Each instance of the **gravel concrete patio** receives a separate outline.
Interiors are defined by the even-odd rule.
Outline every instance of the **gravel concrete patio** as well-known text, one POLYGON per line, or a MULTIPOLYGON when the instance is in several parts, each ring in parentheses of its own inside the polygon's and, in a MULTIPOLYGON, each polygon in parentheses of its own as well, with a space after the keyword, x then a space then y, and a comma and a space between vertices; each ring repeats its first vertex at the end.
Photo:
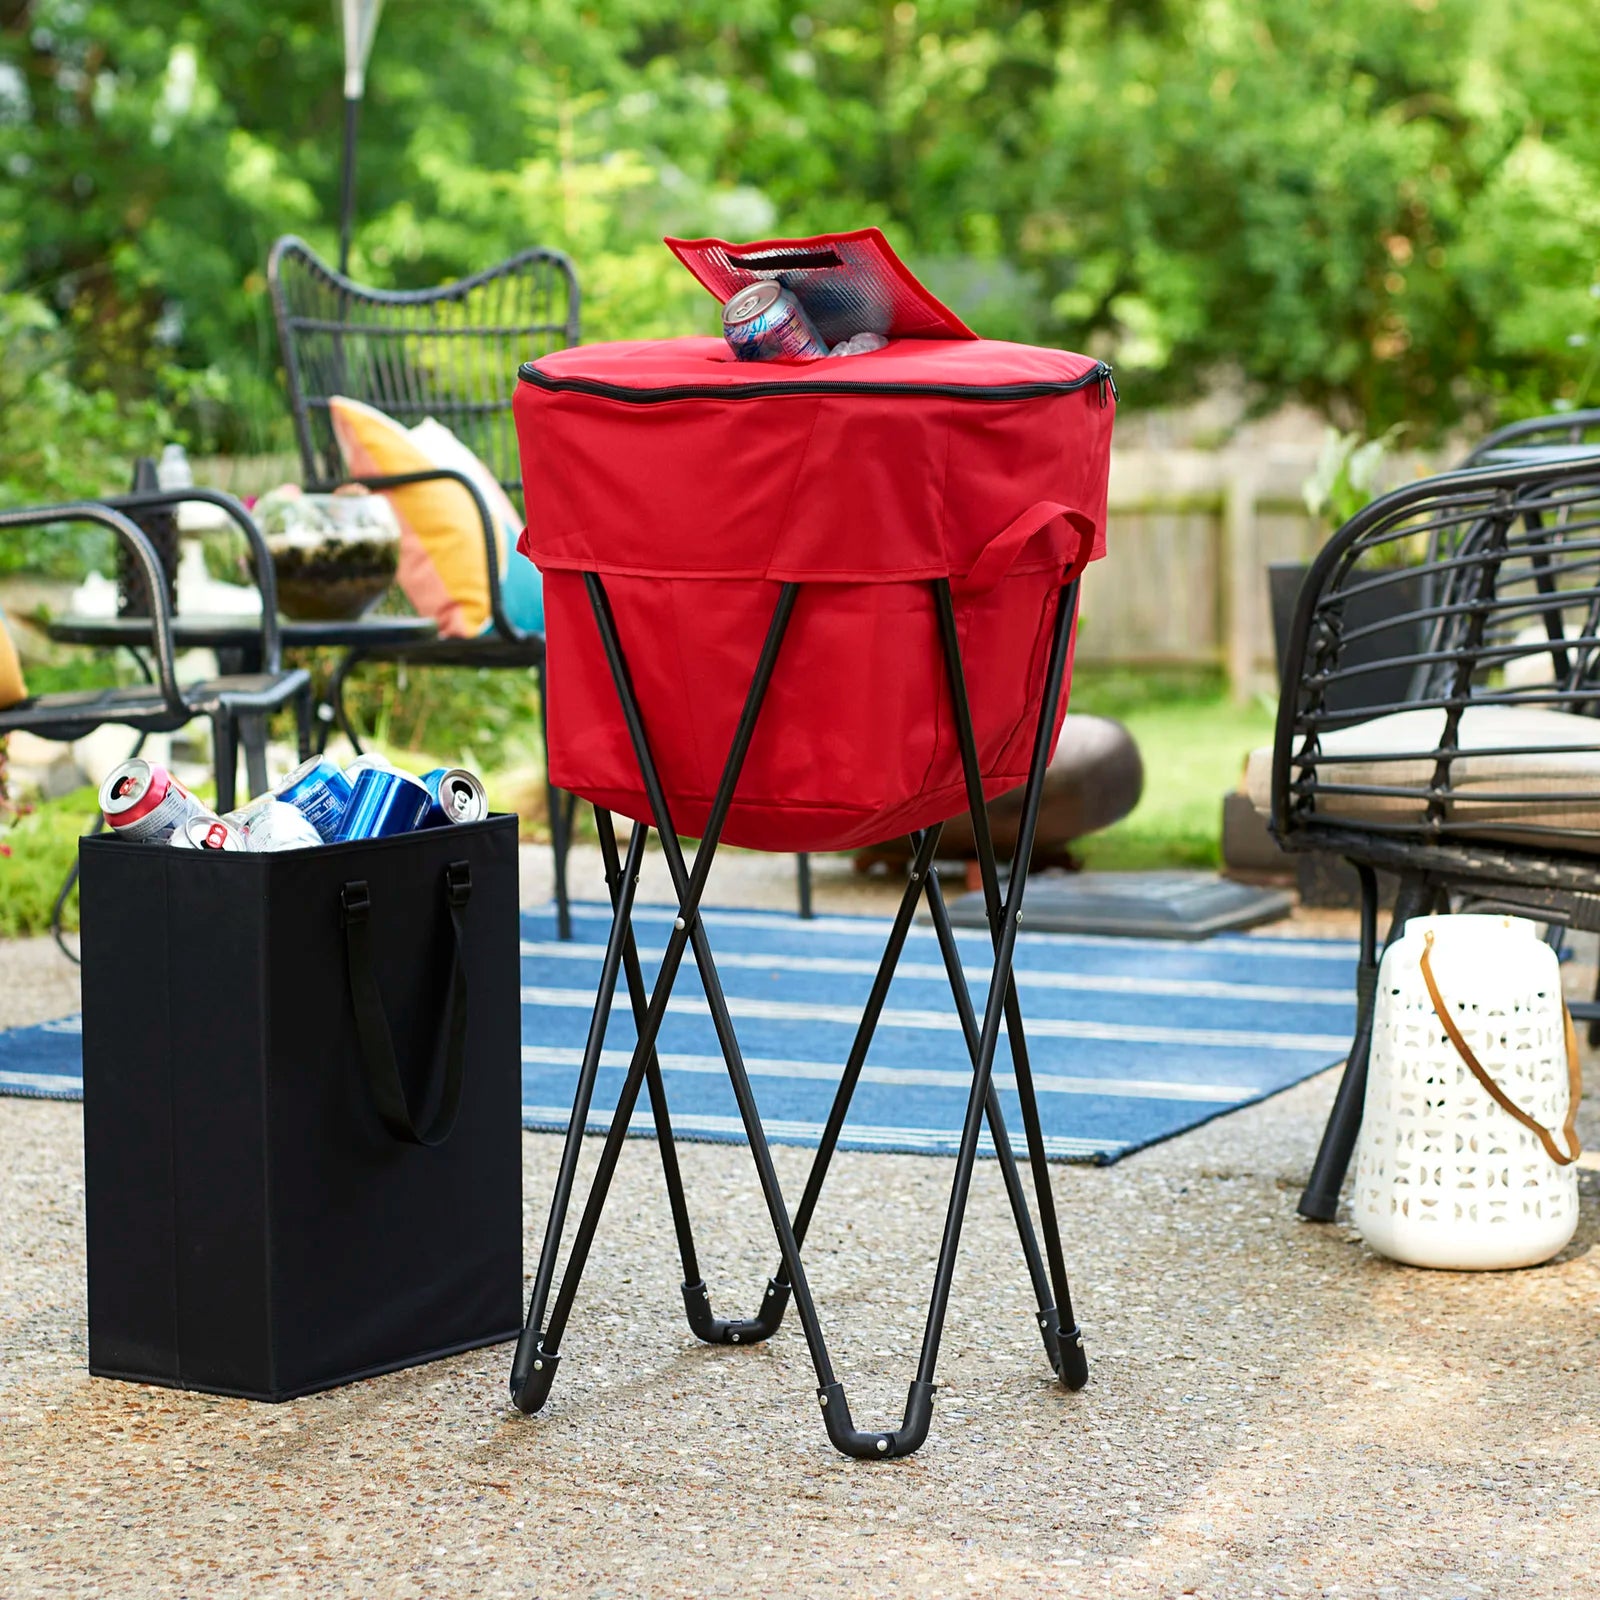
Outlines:
MULTIPOLYGON (((526 1420, 507 1408, 505 1346, 275 1408, 88 1379, 85 1369, 82 1124, 76 1105, 0 1099, 0 1592, 8 1596, 234 1596, 1173 1595, 1591 1596, 1600 1511, 1600 1178, 1586 1170, 1579 1237, 1553 1266, 1503 1276, 1419 1273, 1376 1259, 1347 1227, 1301 1224, 1293 1209, 1335 1082, 1327 1075, 1105 1169, 1055 1168, 1092 1383, 1075 1396, 1053 1386, 1034 1332, 1022 1266, 993 1163, 980 1163, 944 1346, 932 1439, 920 1454, 899 1464, 850 1463, 831 1452, 816 1413, 813 1378, 793 1316, 768 1347, 701 1348, 684 1327, 667 1210, 653 1143, 628 1144, 548 1413, 526 1420)), ((943 1159, 839 1155, 806 1255, 859 1423, 898 1418, 913 1363, 951 1168, 943 1159)), ((689 1144, 681 1157, 715 1303, 749 1312, 776 1259, 746 1151, 689 1144)), ((0 1026, 74 1008, 74 977, 44 944, 0 946, 0 1026)), ((792 905, 792 877, 782 861, 729 855, 714 899, 792 905)), ((560 1149, 557 1137, 525 1134, 525 1224, 530 1269, 560 1149)), ((823 863, 817 889, 823 909, 878 909, 895 891, 823 863)), ((775 1149, 786 1191, 797 1195, 809 1152, 775 1149)), ((524 895, 546 894, 544 852, 524 852, 524 895)), ((579 852, 578 893, 599 898, 595 852, 579 852)), ((1600 1144, 1600 1104, 1590 1092, 1581 1131, 1600 1144)), ((657 856, 646 889, 664 899, 657 856)))

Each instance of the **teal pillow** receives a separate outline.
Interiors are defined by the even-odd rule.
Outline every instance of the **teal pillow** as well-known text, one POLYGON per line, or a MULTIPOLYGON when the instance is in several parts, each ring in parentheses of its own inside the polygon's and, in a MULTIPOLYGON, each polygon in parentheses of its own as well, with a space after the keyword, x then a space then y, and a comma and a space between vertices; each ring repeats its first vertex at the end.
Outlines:
MULTIPOLYGON (((501 582, 502 603, 508 620, 520 630, 543 633, 545 624, 542 576, 534 564, 514 548, 510 553, 501 582)), ((493 619, 487 626, 492 629, 493 619)))

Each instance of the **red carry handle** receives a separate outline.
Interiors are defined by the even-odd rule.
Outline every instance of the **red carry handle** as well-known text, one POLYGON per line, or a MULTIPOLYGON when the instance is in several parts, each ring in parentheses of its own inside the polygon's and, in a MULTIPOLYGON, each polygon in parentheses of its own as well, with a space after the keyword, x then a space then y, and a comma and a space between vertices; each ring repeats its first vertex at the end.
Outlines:
POLYGON ((968 595, 988 591, 1005 576, 1038 534, 1055 524, 1049 549, 1067 566, 1063 583, 1079 577, 1089 562, 1096 530, 1094 520, 1076 509, 1056 502, 1040 501, 1019 515, 988 543, 965 575, 951 579, 953 591, 968 595), (1068 529, 1077 534, 1068 566, 1068 529))

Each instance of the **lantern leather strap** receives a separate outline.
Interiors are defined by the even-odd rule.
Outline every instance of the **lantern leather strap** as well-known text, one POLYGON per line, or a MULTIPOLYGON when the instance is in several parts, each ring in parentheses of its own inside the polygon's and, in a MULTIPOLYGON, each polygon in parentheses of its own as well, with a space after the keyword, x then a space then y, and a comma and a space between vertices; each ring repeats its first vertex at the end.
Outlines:
POLYGON ((1431 963, 1434 935, 1430 930, 1425 936, 1419 967, 1435 1013, 1452 1045, 1480 1085, 1495 1103, 1519 1124, 1537 1136, 1552 1161, 1560 1167, 1575 1163, 1582 1152, 1576 1133, 1576 1121, 1581 1093, 1581 1069, 1576 1037, 1571 1015, 1563 1001, 1562 1005, 1568 1065, 1568 1110, 1561 1136, 1571 1153, 1562 1153, 1551 1132, 1512 1101, 1480 1063, 1451 1016, 1434 978, 1431 963))

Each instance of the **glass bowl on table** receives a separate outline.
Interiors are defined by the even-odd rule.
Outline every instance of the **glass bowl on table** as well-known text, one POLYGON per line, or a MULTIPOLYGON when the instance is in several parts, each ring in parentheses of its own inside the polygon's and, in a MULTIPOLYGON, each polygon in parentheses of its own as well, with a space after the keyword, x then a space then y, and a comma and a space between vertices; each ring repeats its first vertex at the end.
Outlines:
POLYGON ((392 585, 397 574, 401 532, 387 498, 369 493, 310 494, 287 488, 272 491, 258 502, 254 512, 273 561, 280 611, 290 619, 308 621, 354 620, 365 614, 392 585))

